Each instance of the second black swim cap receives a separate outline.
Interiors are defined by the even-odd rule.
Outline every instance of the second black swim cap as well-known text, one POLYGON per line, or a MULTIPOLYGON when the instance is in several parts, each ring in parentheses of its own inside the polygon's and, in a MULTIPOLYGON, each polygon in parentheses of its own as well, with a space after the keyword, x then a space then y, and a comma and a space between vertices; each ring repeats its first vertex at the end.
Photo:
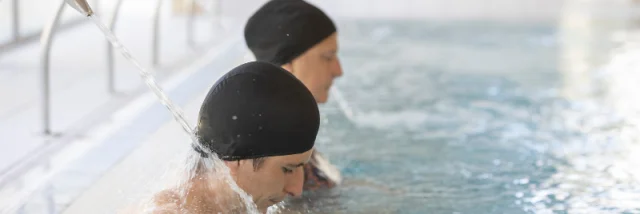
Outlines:
POLYGON ((311 93, 300 81, 287 71, 275 65, 264 62, 248 62, 233 69, 216 82, 207 95, 200 110, 197 129, 197 133, 200 143, 205 149, 215 153, 223 160, 238 160, 274 156, 289 155, 303 153, 313 148, 320 122, 318 107, 311 93))
POLYGON ((333 22, 323 11, 303 0, 271 0, 256 11, 249 19, 245 27, 244 32, 246 43, 248 47, 253 53, 258 61, 265 61, 273 63, 280 66, 288 63, 328 37, 337 30, 333 22))

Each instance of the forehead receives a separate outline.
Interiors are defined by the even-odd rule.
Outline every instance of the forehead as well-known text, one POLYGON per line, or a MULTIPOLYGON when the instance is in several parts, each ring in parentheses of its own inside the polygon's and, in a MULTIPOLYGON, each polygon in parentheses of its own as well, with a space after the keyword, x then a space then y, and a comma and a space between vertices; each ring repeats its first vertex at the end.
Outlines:
POLYGON ((315 46, 313 47, 318 51, 326 52, 329 51, 336 51, 338 47, 337 37, 337 33, 333 33, 333 34, 326 38, 315 46))
POLYGON ((312 153, 313 149, 304 153, 298 154, 289 155, 281 156, 277 156, 269 157, 269 161, 276 164, 294 164, 304 163, 308 162, 312 153))

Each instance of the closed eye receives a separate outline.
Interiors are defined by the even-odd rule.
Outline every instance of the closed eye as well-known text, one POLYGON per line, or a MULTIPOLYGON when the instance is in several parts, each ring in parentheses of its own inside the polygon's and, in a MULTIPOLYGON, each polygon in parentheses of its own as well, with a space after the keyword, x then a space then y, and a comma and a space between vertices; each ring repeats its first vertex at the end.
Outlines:
POLYGON ((327 61, 331 61, 335 58, 334 55, 323 55, 322 58, 327 61))
POLYGON ((285 174, 289 174, 293 172, 293 170, 291 169, 285 168, 287 167, 282 167, 282 169, 285 174))
POLYGON ((304 163, 299 163, 297 164, 288 164, 282 167, 282 169, 285 174, 289 174, 293 173, 293 171, 297 168, 303 167, 304 163))

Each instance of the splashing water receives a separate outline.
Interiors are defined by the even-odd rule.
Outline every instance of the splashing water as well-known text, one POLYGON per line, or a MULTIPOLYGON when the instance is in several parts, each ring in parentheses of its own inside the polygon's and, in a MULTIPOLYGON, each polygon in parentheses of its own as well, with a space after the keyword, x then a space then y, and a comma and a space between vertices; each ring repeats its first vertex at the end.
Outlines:
POLYGON ((350 121, 355 122, 356 120, 356 115, 351 107, 347 101, 343 96, 340 89, 336 86, 332 86, 330 90, 334 99, 338 104, 340 109, 344 114, 350 121))
POLYGON ((421 111, 415 110, 407 110, 396 112, 384 112, 372 111, 368 112, 360 110, 351 106, 340 90, 337 86, 331 86, 331 96, 336 102, 340 110, 349 121, 359 126, 380 129, 386 129, 394 127, 399 128, 411 129, 423 123, 427 120, 428 115, 421 111))
MULTIPOLYGON (((218 158, 216 154, 209 151, 199 143, 195 134, 192 132, 193 128, 189 126, 180 108, 176 106, 172 102, 158 85, 151 73, 138 62, 130 53, 128 49, 124 47, 110 29, 100 21, 99 17, 95 15, 88 16, 100 29, 115 49, 119 50, 123 56, 135 66, 138 68, 140 75, 146 84, 154 93, 160 101, 171 113, 175 121, 179 123, 185 132, 190 136, 192 143, 210 154, 209 158, 205 158, 203 164, 207 169, 207 170, 216 172, 226 183, 233 191, 239 195, 246 208, 247 213, 259 213, 256 206, 253 202, 252 198, 239 187, 231 177, 229 170, 223 162, 223 161, 218 158)), ((191 173, 189 173, 188 178, 189 180, 195 176, 192 167, 187 167, 187 169, 191 169, 191 173)), ((191 165, 195 165, 195 161, 190 161, 191 165)), ((186 191, 185 189, 181 189, 181 191, 186 191)))

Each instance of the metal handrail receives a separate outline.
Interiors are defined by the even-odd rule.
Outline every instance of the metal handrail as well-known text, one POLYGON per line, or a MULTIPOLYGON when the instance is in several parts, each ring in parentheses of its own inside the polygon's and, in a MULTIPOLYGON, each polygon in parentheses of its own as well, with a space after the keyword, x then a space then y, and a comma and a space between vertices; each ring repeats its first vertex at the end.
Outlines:
POLYGON ((69 6, 73 8, 82 14, 88 17, 92 16, 94 13, 93 9, 92 9, 87 1, 88 0, 66 0, 66 2, 69 6))
MULTIPOLYGON (((195 20, 194 22, 195 16, 195 9, 197 8, 197 4, 196 0, 188 0, 189 10, 189 15, 187 19, 187 42, 189 46, 193 49, 197 49, 197 45, 194 38, 195 20)), ((220 25, 219 21, 221 21, 214 17, 216 16, 222 15, 220 14, 221 6, 221 1, 219 0, 214 0, 215 2, 216 3, 210 5, 216 9, 211 11, 213 13, 214 19, 214 23, 215 21, 217 25, 220 25)))
POLYGON ((43 112, 43 125, 44 133, 48 135, 52 135, 51 124, 51 116, 50 111, 51 107, 50 78, 50 69, 49 62, 50 58, 51 42, 55 33, 54 33, 57 27, 62 14, 64 11, 66 4, 65 0, 61 0, 56 14, 52 20, 47 24, 43 30, 41 37, 42 50, 42 57, 41 61, 42 65, 42 82, 43 86, 42 90, 43 112))
POLYGON ((19 16, 20 18, 19 11, 19 1, 17 0, 13 0, 12 4, 13 8, 11 9, 13 9, 12 13, 13 17, 12 24, 13 22, 13 37, 14 41, 18 41, 20 38, 20 30, 19 26, 20 22, 19 16))
POLYGON ((157 5, 154 12, 154 19, 153 34, 152 55, 152 64, 155 66, 159 64, 159 34, 160 16, 160 12, 162 5, 163 0, 158 0, 157 5))
MULTIPOLYGON (((107 51, 108 81, 108 91, 112 94, 116 93, 115 84, 115 62, 112 44, 107 40, 106 43, 107 47, 107 51)), ((123 0, 118 0, 116 3, 115 7, 110 20, 108 24, 110 30, 115 33, 115 31, 116 23, 120 8, 122 4, 123 0)))
POLYGON ((194 37, 193 33, 194 29, 194 16, 196 5, 196 4, 195 0, 188 0, 189 10, 189 15, 187 19, 187 43, 192 49, 196 49, 196 45, 193 37, 194 37))
MULTIPOLYGON (((41 61, 42 65, 42 79, 43 86, 42 90, 43 116, 43 125, 44 133, 48 135, 52 135, 51 124, 51 94, 50 71, 50 59, 51 45, 55 31, 58 26, 61 16, 68 1, 74 1, 72 0, 61 0, 61 3, 53 19, 44 28, 41 36, 42 50, 42 57, 41 61)), ((159 63, 159 27, 160 11, 162 4, 162 0, 159 0, 155 10, 153 37, 153 45, 152 50, 153 57, 152 61, 155 66, 159 63)), ((114 74, 115 70, 113 49, 112 45, 108 43, 107 53, 108 61, 108 89, 111 93, 115 93, 115 81, 114 74)), ((115 25, 123 0, 118 0, 118 1, 110 20, 109 25, 110 30, 115 30, 115 25)), ((85 4, 70 5, 82 10, 89 9, 89 14, 84 14, 89 16, 93 13, 86 2, 81 2, 85 4)), ((192 0, 192 7, 195 7, 195 2, 192 0)), ((192 16, 194 12, 192 9, 189 14, 192 16)), ((193 22, 192 18, 189 22, 193 22)), ((192 25, 192 23, 187 24, 192 25)))
MULTIPOLYGON (((0 43, 0 55, 5 53, 22 45, 35 40, 41 37, 41 32, 33 32, 25 34, 21 30, 20 26, 22 23, 20 17, 20 0, 13 0, 12 2, 11 15, 12 19, 11 26, 12 33, 11 38, 8 42, 4 43, 0 43)), ((72 27, 84 22, 84 19, 74 19, 66 22, 62 23, 59 29, 64 28, 72 27)))

